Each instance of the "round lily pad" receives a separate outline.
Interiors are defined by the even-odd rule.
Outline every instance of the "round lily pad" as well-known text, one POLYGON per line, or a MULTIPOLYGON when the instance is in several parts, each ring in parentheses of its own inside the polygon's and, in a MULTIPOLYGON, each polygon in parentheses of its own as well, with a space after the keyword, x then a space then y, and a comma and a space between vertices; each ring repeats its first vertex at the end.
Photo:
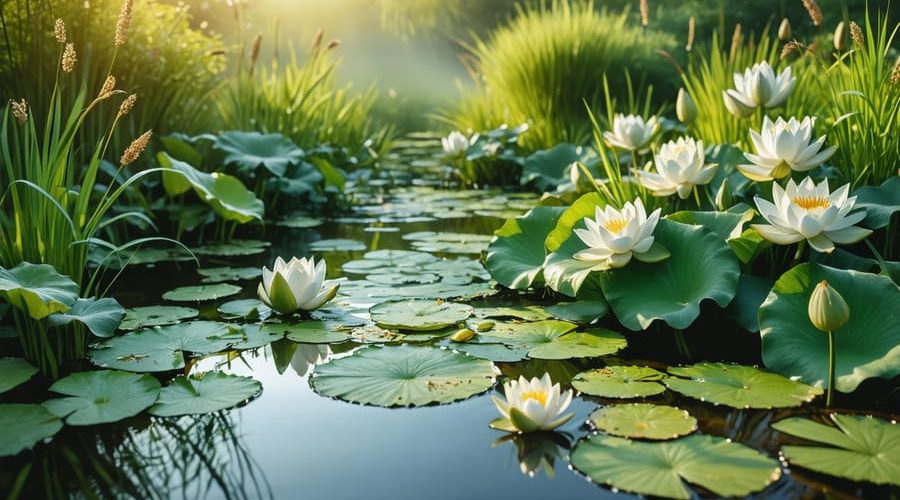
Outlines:
POLYGON ((528 354, 529 357, 539 359, 567 359, 603 356, 616 353, 627 346, 627 342, 621 334, 602 328, 594 328, 581 331, 568 333, 556 338, 549 342, 540 344, 531 349, 528 354))
POLYGON ((350 338, 350 329, 335 323, 323 321, 304 321, 299 323, 271 324, 267 324, 262 327, 266 330, 283 332, 289 340, 296 342, 305 343, 319 344, 343 342, 350 338))
POLYGON ((411 269, 417 272, 426 264, 439 262, 441 260, 430 253, 402 250, 378 250, 365 253, 362 259, 348 261, 341 266, 343 273, 366 274, 388 270, 394 270, 411 269))
POLYGON ((221 256, 245 256, 261 254, 271 245, 269 242, 260 240, 232 240, 228 243, 220 243, 210 244, 194 249, 194 253, 198 255, 221 256))
POLYGON ((822 389, 797 382, 780 375, 748 366, 720 363, 705 362, 689 366, 668 368, 670 376, 663 380, 667 387, 675 391, 702 401, 739 408, 759 408, 794 407, 813 400, 817 396, 822 394, 822 389))
POLYGON ((38 372, 38 369, 23 359, 19 358, 0 358, 0 394, 12 389, 31 379, 34 374, 38 372))
POLYGON ((473 308, 467 305, 450 302, 423 300, 409 300, 405 301, 384 302, 370 308, 371 319, 383 327, 417 331, 427 331, 441 329, 465 320, 473 313, 473 308))
POLYGON ((665 374, 652 368, 639 366, 607 366, 607 367, 581 372, 572 379, 572 386, 577 390, 588 395, 612 398, 632 398, 653 396, 665 391, 666 387, 659 382, 667 376, 665 374))
POLYGON ((202 283, 216 283, 229 281, 252 280, 259 279, 262 275, 262 270, 258 267, 219 267, 215 268, 208 268, 198 269, 197 271, 203 278, 202 283))
POLYGON ((492 238, 490 235, 474 234, 465 233, 435 232, 426 231, 404 234, 403 239, 413 242, 411 244, 414 249, 425 252, 443 253, 464 254, 479 254, 486 249, 488 244, 492 238))
POLYGON ((781 472, 778 462, 751 448, 724 438, 705 435, 693 435, 674 440, 658 442, 643 442, 597 434, 578 442, 570 455, 571 464, 595 482, 638 494, 683 499, 694 497, 684 481, 703 487, 715 495, 727 497, 740 497, 759 491, 778 479, 781 472))
POLYGON ((32 447, 39 442, 56 434, 63 426, 62 421, 56 416, 40 405, 32 404, 0 404, 0 457, 13 456, 24 450, 32 447))
POLYGON ((333 360, 316 368, 310 382, 314 390, 320 394, 352 402, 386 407, 409 406, 450 403, 488 390, 494 385, 495 371, 491 362, 446 349, 402 345, 398 346, 370 347, 357 350, 353 355, 333 360))
POLYGON ((460 351, 475 357, 496 362, 512 363, 524 360, 528 355, 531 346, 514 345, 510 345, 499 343, 476 343, 470 342, 462 343, 448 342, 447 347, 460 351))
POLYGON ((165 300, 179 302, 197 302, 213 300, 234 295, 240 293, 242 289, 236 285, 225 283, 202 285, 179 287, 164 293, 161 297, 165 300))
POLYGON ((324 239, 313 242, 309 245, 310 250, 319 252, 324 251, 364 251, 367 247, 364 243, 356 240, 348 239, 324 239))
POLYGON ((420 284, 428 284, 437 282, 441 280, 440 276, 434 273, 413 273, 391 272, 372 274, 366 276, 367 280, 380 285, 386 285, 390 286, 397 285, 420 284))
POLYGON ((136 415, 154 403, 159 395, 160 383, 150 375, 129 373, 111 370, 93 371, 75 373, 57 381, 50 387, 50 390, 70 397, 45 401, 44 406, 51 412, 61 418, 66 417, 66 423, 70 425, 91 425, 118 421, 136 415))
POLYGON ((352 328, 349 334, 349 338, 352 342, 370 344, 376 344, 400 341, 405 337, 402 335, 380 327, 376 325, 366 325, 352 328))
POLYGON ((260 392, 262 386, 259 382, 249 377, 234 375, 215 371, 194 375, 177 377, 159 392, 159 401, 149 409, 149 413, 163 417, 209 413, 233 407, 251 398, 260 392))
POLYGON ((199 311, 193 308, 180 306, 171 306, 159 305, 155 306, 137 307, 126 310, 125 316, 119 326, 120 330, 132 330, 155 326, 160 326, 174 324, 199 316, 199 311))
POLYGON ((324 222, 322 219, 313 217, 303 214, 290 214, 275 223, 278 226, 299 229, 311 228, 321 226, 324 222))
POLYGON ((245 319, 249 320, 266 319, 271 315, 272 310, 267 306, 257 299, 238 299, 223 303, 217 309, 224 319, 245 319))
POLYGON ((489 307, 480 307, 474 310, 474 315, 478 317, 491 318, 500 318, 507 317, 519 319, 526 321, 539 321, 553 318, 552 315, 545 311, 543 307, 535 305, 529 306, 511 306, 489 307))
POLYGON ((589 418, 590 422, 598 429, 614 435, 632 438, 639 438, 657 440, 664 440, 671 439, 694 432, 697 428, 697 420, 687 412, 676 407, 641 403, 634 403, 602 407, 592 413, 589 418))

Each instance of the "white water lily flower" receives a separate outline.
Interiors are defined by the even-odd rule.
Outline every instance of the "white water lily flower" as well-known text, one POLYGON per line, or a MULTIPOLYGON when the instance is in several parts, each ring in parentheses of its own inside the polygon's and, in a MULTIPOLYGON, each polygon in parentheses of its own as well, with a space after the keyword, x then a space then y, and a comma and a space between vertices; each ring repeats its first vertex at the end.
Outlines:
POLYGON ((669 253, 658 244, 654 245, 653 233, 659 220, 661 209, 657 209, 648 217, 640 198, 633 203, 627 201, 621 211, 609 205, 604 209, 597 207, 595 211, 595 219, 585 217, 584 222, 587 229, 575 229, 576 235, 589 247, 574 254, 574 258, 592 265, 593 271, 624 267, 633 257, 644 262, 657 262, 668 257, 669 253))
POLYGON ((493 401, 503 417, 490 423, 492 427, 506 431, 524 433, 536 431, 548 431, 560 426, 572 418, 573 414, 561 415, 571 402, 573 391, 568 390, 561 394, 560 384, 552 384, 549 374, 545 373, 540 379, 534 378, 528 380, 523 376, 504 384, 505 400, 496 396, 492 396, 493 401))
POLYGON ((817 185, 808 177, 798 185, 791 179, 783 190, 777 183, 772 185, 774 204, 758 197, 754 200, 760 213, 771 225, 753 224, 752 226, 763 238, 777 244, 786 245, 806 240, 815 251, 827 253, 833 251, 835 243, 848 244, 859 241, 871 234, 870 230, 854 226, 865 218, 865 210, 850 214, 857 197, 848 197, 849 183, 830 193, 827 179, 817 185))
POLYGON ((764 61, 745 69, 744 73, 734 73, 733 77, 735 88, 724 91, 723 96, 726 105, 731 113, 741 117, 747 116, 746 112, 749 108, 750 112, 760 106, 770 108, 778 106, 784 103, 796 84, 796 78, 792 74, 790 66, 776 76, 773 69, 768 62, 764 61))
POLYGON ((744 153, 744 157, 753 164, 744 164, 737 167, 746 177, 756 181, 765 181, 787 177, 793 171, 801 172, 810 170, 824 162, 833 155, 837 148, 833 146, 820 151, 826 137, 823 135, 812 142, 813 121, 809 116, 798 122, 793 116, 788 122, 780 117, 774 122, 765 116, 760 133, 750 129, 751 139, 758 154, 744 153))
POLYGON ((306 311, 314 310, 334 298, 340 285, 325 283, 326 267, 325 260, 320 260, 317 265, 312 257, 300 259, 294 257, 288 263, 278 256, 271 271, 265 267, 262 268, 263 278, 258 288, 258 296, 266 305, 282 314, 291 314, 301 310, 306 311))
POLYGON ((655 196, 668 196, 677 192, 680 199, 686 199, 691 193, 695 186, 707 184, 711 181, 718 165, 705 163, 705 154, 702 141, 682 137, 675 141, 671 141, 663 145, 655 157, 655 162, 657 173, 642 171, 636 172, 642 185, 651 190, 655 196))
POLYGON ((466 151, 469 146, 469 140, 465 135, 458 131, 453 131, 448 136, 441 139, 442 145, 445 152, 450 155, 456 155, 466 151))
POLYGON ((641 116, 631 115, 616 114, 613 123, 613 131, 604 132, 604 137, 611 146, 627 150, 634 151, 643 149, 650 141, 653 136, 659 129, 658 119, 654 116, 645 121, 641 116))

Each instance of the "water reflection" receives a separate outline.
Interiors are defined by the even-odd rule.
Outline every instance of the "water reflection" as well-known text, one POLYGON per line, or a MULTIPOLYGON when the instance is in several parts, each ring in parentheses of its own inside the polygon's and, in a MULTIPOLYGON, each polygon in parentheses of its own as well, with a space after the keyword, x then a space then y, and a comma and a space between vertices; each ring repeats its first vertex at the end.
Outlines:
POLYGON ((491 446, 495 448, 511 442, 516 446, 516 454, 522 474, 532 478, 541 471, 550 479, 555 478, 555 463, 557 459, 564 460, 571 448, 572 438, 567 432, 553 432, 537 432, 525 434, 507 434, 495 440, 491 446))

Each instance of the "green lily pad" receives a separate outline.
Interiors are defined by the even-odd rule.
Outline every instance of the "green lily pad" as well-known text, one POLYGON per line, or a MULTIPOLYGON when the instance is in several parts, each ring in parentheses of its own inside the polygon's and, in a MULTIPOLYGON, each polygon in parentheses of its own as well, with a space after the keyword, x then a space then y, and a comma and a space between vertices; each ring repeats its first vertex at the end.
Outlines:
POLYGON ((376 325, 368 325, 352 328, 349 333, 349 340, 356 343, 371 344, 378 344, 402 341, 405 336, 383 328, 376 325))
POLYGON ((496 323, 489 331, 481 333, 478 337, 480 342, 491 343, 497 342, 512 345, 523 345, 531 347, 552 342, 562 336, 576 329, 578 325, 563 321, 553 319, 524 323, 496 323))
POLYGON ((780 432, 818 443, 827 446, 806 446, 784 445, 781 451, 790 464, 806 468, 814 471, 855 481, 866 481, 877 484, 890 484, 900 487, 900 427, 895 423, 869 417, 834 414, 829 416, 837 428, 803 418, 790 418, 773 423, 772 427, 780 432))
POLYGON ((270 246, 269 242, 258 240, 232 240, 227 243, 218 243, 208 244, 194 249, 194 253, 198 255, 231 257, 236 256, 245 256, 261 254, 270 246))
POLYGON ((603 407, 596 410, 590 415, 589 421, 598 429, 617 436, 656 440, 668 440, 692 433, 697 429, 697 420, 687 412, 676 407, 641 403, 623 404, 603 407))
POLYGON ((591 299, 579 300, 572 302, 562 302, 546 307, 545 311, 558 319, 580 323, 589 324, 603 317, 607 314, 609 307, 604 299, 601 297, 591 299))
POLYGON ((871 229, 878 229, 888 226, 893 215, 900 210, 900 176, 895 175, 889 178, 879 186, 866 186, 856 190, 853 194, 857 197, 856 207, 865 210, 866 216, 862 224, 871 229))
POLYGON ((254 324, 247 324, 243 325, 228 325, 228 333, 223 337, 230 340, 229 349, 239 350, 254 349, 268 345, 273 342, 280 340, 285 336, 283 332, 266 328, 266 325, 254 324))
POLYGON ((220 305, 217 310, 223 319, 229 319, 264 320, 270 316, 272 311, 270 308, 257 299, 239 299, 226 302, 220 305))
POLYGON ((554 360, 603 356, 616 353, 627 346, 627 342, 621 334, 602 328, 593 328, 588 330, 568 333, 554 339, 550 342, 538 344, 527 353, 530 358, 554 360))
POLYGON ((572 386, 577 390, 588 395, 612 398, 632 398, 653 396, 664 392, 667 388, 660 383, 667 375, 652 368, 640 366, 607 366, 607 367, 581 372, 572 379, 572 386))
POLYGON ((521 361, 527 358, 531 346, 525 345, 511 345, 499 343, 477 343, 469 342, 465 343, 447 342, 445 345, 450 348, 470 355, 477 358, 484 359, 495 362, 512 363, 521 361))
POLYGON ((214 300, 234 295, 240 293, 243 289, 239 286, 227 283, 220 283, 216 284, 179 287, 166 292, 161 296, 165 300, 179 302, 197 302, 214 300))
POLYGON ((533 305, 533 306, 485 307, 479 307, 474 310, 474 315, 483 318, 502 318, 506 317, 520 319, 526 321, 539 321, 553 318, 552 315, 546 312, 544 308, 540 306, 533 305))
POLYGON ((164 185, 171 196, 178 195, 183 188, 181 179, 173 183, 179 187, 174 190, 172 180, 177 179, 180 173, 181 178, 187 181, 199 198, 210 206, 223 219, 235 221, 242 224, 255 220, 263 221, 264 205, 262 201, 258 199, 252 191, 248 190, 240 180, 230 175, 218 172, 212 174, 200 171, 187 163, 174 159, 164 152, 159 152, 157 157, 163 168, 171 169, 173 173, 163 172, 164 185))
POLYGON ((900 288, 885 276, 831 268, 815 264, 807 263, 794 267, 779 278, 759 312, 760 332, 762 339, 762 359, 768 368, 789 377, 799 376, 804 383, 827 386, 828 356, 828 336, 814 327, 808 317, 808 302, 813 289, 820 282, 824 280, 843 296, 850 309, 850 320, 834 333, 836 390, 852 393, 863 380, 875 377, 890 379, 900 374, 900 295, 900 288))
POLYGON ((488 390, 494 385, 494 368, 491 362, 446 349, 401 345, 358 349, 353 355, 333 360, 316 368, 310 380, 311 385, 317 393, 351 402, 387 407, 419 406, 454 402, 488 390))
POLYGON ((753 367, 721 363, 704 362, 689 366, 668 368, 670 376, 663 380, 667 387, 675 391, 702 401, 739 408, 772 408, 795 407, 811 401, 817 396, 822 394, 822 389, 791 380, 778 374, 767 372, 753 367))
POLYGON ((497 282, 509 288, 523 290, 530 288, 540 276, 546 254, 544 242, 550 231, 555 228, 557 221, 564 209, 563 207, 536 207, 521 217, 508 219, 503 226, 494 233, 495 237, 490 243, 485 261, 488 270, 497 282))
POLYGON ((403 301, 384 302, 373 306, 370 310, 372 320, 382 327, 416 331, 427 331, 441 329, 466 320, 473 313, 473 308, 467 305, 450 302, 423 300, 407 300, 403 301))
POLYGON ((290 165, 299 163, 302 159, 304 154, 302 150, 287 137, 279 133, 265 134, 254 132, 229 131, 222 133, 215 141, 212 147, 226 154, 223 161, 226 166, 233 165, 244 175, 255 176, 257 168, 262 167, 278 177, 283 176, 290 165))
POLYGON ((63 426, 62 421, 41 405, 31 404, 0 404, 0 457, 13 456, 56 434, 63 426))
POLYGON ((350 338, 350 329, 332 322, 322 321, 304 321, 299 323, 285 324, 266 324, 263 328, 267 330, 283 332, 289 340, 302 343, 320 344, 344 342, 350 338))
POLYGON ((38 369, 23 359, 15 358, 5 357, 0 359, 0 394, 8 391, 30 380, 34 374, 38 372, 38 369))
POLYGON ((718 496, 731 497, 745 496, 761 490, 778 479, 781 472, 778 462, 751 448, 724 438, 705 435, 694 435, 670 441, 656 442, 643 442, 602 435, 594 435, 577 443, 571 454, 570 463, 595 482, 638 494, 684 499, 693 497, 683 482, 696 484, 718 496))
POLYGON ((414 273, 388 272, 386 273, 371 274, 366 276, 367 280, 376 284, 389 286, 415 284, 425 284, 436 283, 442 279, 439 275, 432 273, 414 273))
POLYGON ((342 264, 341 268, 344 273, 363 274, 368 274, 385 270, 398 271, 409 269, 418 272, 423 269, 423 265, 439 262, 441 260, 430 253, 402 250, 379 250, 365 253, 362 259, 349 261, 342 264))
POLYGON ((624 326, 635 331, 647 329, 655 320, 662 320, 675 329, 685 329, 700 315, 700 304, 703 300, 712 299, 721 307, 726 307, 735 295, 740 274, 739 262, 730 248, 713 233, 704 228, 661 219, 654 233, 656 240, 671 252, 671 257, 661 262, 650 264, 634 261, 622 268, 600 274, 601 287, 611 308, 624 326))
POLYGON ((287 216, 276 222, 276 226, 298 229, 303 229, 312 228, 320 226, 325 222, 321 219, 303 214, 292 214, 287 216))
POLYGON ((184 320, 195 318, 199 315, 199 311, 193 308, 178 306, 164 306, 155 306, 137 307, 125 310, 125 315, 122 321, 119 325, 119 330, 132 330, 155 326, 160 326, 178 323, 184 320))
POLYGON ((203 278, 202 283, 216 283, 228 281, 255 280, 262 276, 262 270, 258 267, 242 267, 238 268, 232 267, 220 267, 216 268, 212 268, 198 269, 197 271, 203 278))
POLYGON ((319 252, 328 251, 363 251, 367 249, 367 247, 363 242, 350 239, 325 239, 312 242, 309 246, 309 250, 319 252))
POLYGON ((410 242, 414 249, 424 252, 462 254, 479 254, 486 249, 492 237, 488 235, 466 233, 436 232, 425 231, 405 234, 402 238, 410 242))
POLYGON ((155 378, 147 374, 137 374, 111 370, 93 371, 75 373, 57 381, 51 386, 50 390, 70 397, 50 400, 43 403, 49 411, 61 418, 66 417, 66 423, 70 425, 91 425, 118 421, 136 415, 153 404, 159 395, 160 385, 155 378))
POLYGON ((112 337, 125 316, 125 309, 113 298, 89 299, 78 298, 68 311, 64 312, 51 314, 47 319, 50 326, 63 326, 74 321, 84 324, 96 337, 112 337))
POLYGON ((0 268, 0 295, 11 305, 24 311, 34 319, 42 319, 53 313, 65 312, 73 305, 78 297, 80 287, 68 277, 60 274, 52 265, 23 262, 10 269, 0 268))
POLYGON ((160 390, 158 401, 148 411, 153 415, 163 417, 210 413, 233 407, 251 398, 260 392, 262 387, 260 383, 252 378, 215 371, 199 374, 193 374, 189 376, 179 376, 174 379, 166 386, 160 390))

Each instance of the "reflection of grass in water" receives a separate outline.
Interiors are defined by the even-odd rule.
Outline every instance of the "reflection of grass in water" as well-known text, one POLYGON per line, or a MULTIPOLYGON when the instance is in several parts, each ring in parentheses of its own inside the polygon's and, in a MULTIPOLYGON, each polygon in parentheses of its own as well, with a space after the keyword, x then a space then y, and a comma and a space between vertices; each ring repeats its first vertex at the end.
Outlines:
POLYGON ((225 497, 229 499, 272 498, 271 488, 257 463, 235 433, 235 425, 228 413, 219 412, 179 419, 151 418, 146 429, 130 428, 118 433, 97 436, 94 432, 78 430, 38 450, 32 462, 22 465, 15 478, 9 477, 10 484, 1 484, 10 491, 9 498, 124 497, 148 499, 225 497))

